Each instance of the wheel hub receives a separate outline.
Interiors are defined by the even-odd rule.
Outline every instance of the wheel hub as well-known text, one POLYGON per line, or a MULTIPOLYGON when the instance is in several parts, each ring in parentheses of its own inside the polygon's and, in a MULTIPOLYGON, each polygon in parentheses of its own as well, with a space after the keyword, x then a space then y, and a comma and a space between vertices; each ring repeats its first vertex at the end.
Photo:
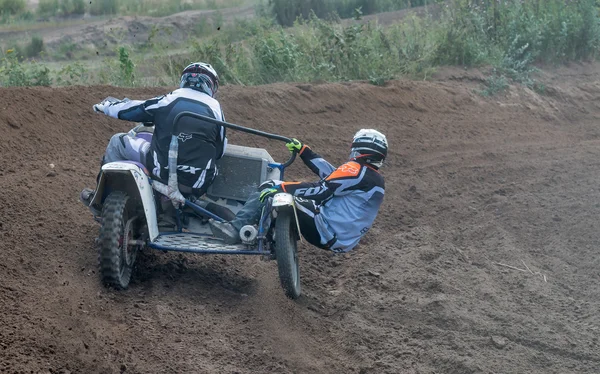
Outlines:
POLYGON ((134 262, 137 250, 137 243, 130 243, 130 241, 136 242, 133 239, 133 223, 137 217, 129 219, 125 225, 123 235, 120 241, 123 254, 124 261, 127 266, 131 266, 134 262))

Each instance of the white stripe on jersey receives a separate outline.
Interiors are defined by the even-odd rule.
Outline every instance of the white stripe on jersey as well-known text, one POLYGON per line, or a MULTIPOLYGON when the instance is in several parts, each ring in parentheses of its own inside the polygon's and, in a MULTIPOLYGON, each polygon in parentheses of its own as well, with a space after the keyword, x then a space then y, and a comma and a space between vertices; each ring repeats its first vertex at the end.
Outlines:
POLYGON ((154 163, 155 167, 152 172, 153 174, 159 178, 160 178, 161 165, 159 162, 158 157, 156 151, 154 151, 153 154, 154 163))
POLYGON ((207 165, 203 171, 194 185, 193 188, 198 189, 204 184, 207 170, 210 168, 212 161, 212 159, 208 161, 207 165))

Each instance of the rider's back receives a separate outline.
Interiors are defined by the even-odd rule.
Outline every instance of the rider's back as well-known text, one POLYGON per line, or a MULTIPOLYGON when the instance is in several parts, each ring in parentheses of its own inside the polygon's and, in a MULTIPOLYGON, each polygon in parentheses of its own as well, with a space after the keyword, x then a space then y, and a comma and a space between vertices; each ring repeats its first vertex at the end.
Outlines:
MULTIPOLYGON (((180 183, 191 188, 198 189, 211 183, 215 175, 216 160, 222 156, 226 145, 224 128, 199 119, 183 116, 177 125, 176 135, 179 141, 178 168, 178 178, 180 183)), ((206 94, 189 88, 182 88, 174 91, 169 94, 157 99, 156 103, 145 107, 146 111, 153 113, 155 128, 151 149, 147 155, 146 164, 155 176, 163 180, 168 180, 168 152, 175 124, 174 119, 179 113, 187 111, 219 120, 223 120, 222 110, 218 101, 206 94)))

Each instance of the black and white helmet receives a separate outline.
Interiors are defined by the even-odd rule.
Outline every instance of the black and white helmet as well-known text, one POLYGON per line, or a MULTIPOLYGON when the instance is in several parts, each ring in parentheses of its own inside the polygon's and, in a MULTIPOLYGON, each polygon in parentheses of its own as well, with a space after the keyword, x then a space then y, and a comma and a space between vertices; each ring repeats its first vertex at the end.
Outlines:
POLYGON ((352 142, 350 158, 352 160, 360 159, 378 168, 381 167, 387 155, 388 143, 385 135, 378 131, 373 129, 361 129, 355 134, 352 142))
POLYGON ((218 75, 214 68, 209 64, 201 62, 189 64, 182 72, 180 87, 185 88, 187 87, 201 91, 214 98, 219 88, 219 80, 218 75))

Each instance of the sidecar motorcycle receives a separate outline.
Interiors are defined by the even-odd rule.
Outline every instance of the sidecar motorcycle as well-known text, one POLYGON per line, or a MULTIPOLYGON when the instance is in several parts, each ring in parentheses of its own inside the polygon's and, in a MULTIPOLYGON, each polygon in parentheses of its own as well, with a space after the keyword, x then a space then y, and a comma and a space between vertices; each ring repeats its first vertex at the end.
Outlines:
MULTIPOLYGON (((241 255, 256 255, 265 260, 276 260, 282 287, 289 298, 296 299, 301 293, 297 248, 300 235, 294 198, 290 194, 280 193, 269 199, 263 207, 258 225, 246 225, 239 231, 243 244, 229 245, 213 236, 208 222, 210 218, 218 221, 231 220, 251 194, 266 180, 283 180, 285 168, 292 164, 296 156, 294 152, 286 163, 276 163, 265 149, 228 145, 225 154, 217 163, 219 173, 204 197, 185 197, 179 192, 177 180, 178 125, 183 118, 195 118, 251 134, 289 143, 288 138, 213 119, 190 112, 182 112, 175 119, 169 153, 169 181, 154 180, 144 165, 131 161, 110 162, 102 166, 97 186, 89 207, 100 226, 98 241, 100 276, 105 285, 123 290, 129 285, 137 254, 148 248, 164 251, 190 252, 200 254, 241 255), (171 218, 174 224, 167 229, 159 225, 159 214, 163 217, 165 202, 171 205, 171 218)), ((151 141, 153 128, 140 125, 129 133, 151 141)))

